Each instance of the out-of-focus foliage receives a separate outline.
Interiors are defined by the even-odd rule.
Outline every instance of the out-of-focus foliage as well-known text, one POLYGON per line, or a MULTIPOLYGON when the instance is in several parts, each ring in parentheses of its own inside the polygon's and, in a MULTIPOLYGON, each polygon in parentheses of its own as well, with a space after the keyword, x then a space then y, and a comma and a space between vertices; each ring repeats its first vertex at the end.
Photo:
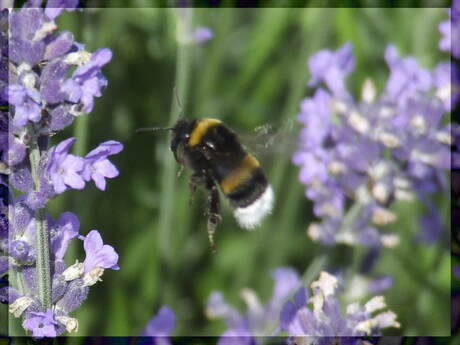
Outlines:
MULTIPOLYGON (((309 56, 320 49, 335 49, 348 41, 353 44, 357 65, 349 83, 349 88, 358 94, 366 77, 371 77, 381 92, 388 74, 382 53, 388 43, 394 43, 402 55, 414 55, 422 66, 431 67, 449 57, 437 49, 440 35, 436 26, 448 16, 443 9, 340 8, 268 9, 192 9, 192 26, 207 26, 213 30, 215 38, 203 45, 188 44, 179 55, 176 34, 177 11, 171 8, 136 9, 109 8, 67 13, 60 18, 61 29, 69 28, 79 41, 88 42, 88 50, 103 46, 112 48, 114 56, 105 73, 110 82, 103 98, 97 100, 92 116, 78 118, 73 133, 64 133, 61 137, 78 136, 76 154, 84 153, 101 141, 113 139, 123 142, 125 151, 114 159, 121 176, 110 182, 105 194, 92 187, 80 193, 71 191, 55 200, 51 206, 51 212, 57 214, 68 209, 80 215, 82 228, 93 227, 104 230, 104 238, 115 247, 120 255, 120 272, 105 272, 104 286, 92 290, 87 302, 75 316, 81 321, 79 334, 114 336, 139 335, 148 321, 162 305, 169 305, 177 314, 177 328, 173 335, 220 335, 225 329, 224 323, 208 320, 205 314, 206 301, 212 290, 221 290, 232 305, 243 307, 239 293, 245 286, 255 290, 263 301, 268 300, 272 290, 271 270, 280 266, 291 266, 301 273, 311 270, 317 274, 322 267, 331 270, 352 267, 357 271, 364 250, 344 246, 326 247, 311 241, 306 235, 307 226, 314 220, 311 203, 305 198, 303 186, 298 182, 298 169, 291 164, 292 146, 296 141, 298 107, 302 98, 309 95, 307 61, 309 56), (188 171, 176 178, 174 169, 174 188, 165 188, 164 168, 173 157, 169 150, 169 133, 135 133, 136 128, 171 125, 171 107, 177 108, 174 89, 177 84, 185 117, 217 117, 245 136, 253 137, 255 127, 268 124, 280 129, 289 120, 293 120, 294 129, 283 137, 270 155, 259 156, 278 197, 274 212, 256 231, 248 232, 238 227, 227 204, 223 202, 223 221, 215 236, 218 253, 214 255, 208 248, 205 215, 205 193, 198 192, 193 204, 189 206, 188 171), (181 73, 183 79, 178 81, 175 73, 181 73), (165 203, 171 207, 163 215, 165 203), (177 71, 178 63, 187 70, 177 71)), ((436 202, 444 212, 446 228, 442 241, 436 245, 419 244, 414 238, 419 226, 415 220, 421 211, 417 204, 399 204, 396 208, 399 218, 393 228, 401 238, 401 244, 393 249, 384 249, 371 275, 393 275, 395 284, 385 293, 387 305, 397 314, 402 329, 389 331, 387 335, 450 335, 450 306, 449 203, 443 195, 436 202)))

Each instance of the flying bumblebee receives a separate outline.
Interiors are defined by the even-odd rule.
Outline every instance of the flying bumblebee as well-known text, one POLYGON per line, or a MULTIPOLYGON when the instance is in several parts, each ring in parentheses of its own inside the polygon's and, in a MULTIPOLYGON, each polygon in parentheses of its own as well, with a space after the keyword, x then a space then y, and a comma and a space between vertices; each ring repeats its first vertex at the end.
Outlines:
POLYGON ((164 128, 172 130, 173 134, 170 148, 174 155, 175 159, 180 165, 191 169, 193 173, 190 178, 190 186, 192 197, 198 186, 203 185, 209 193, 207 200, 208 206, 208 218, 207 225, 209 244, 214 249, 213 234, 221 221, 220 208, 219 188, 227 199, 234 210, 234 216, 241 227, 251 230, 258 226, 267 215, 272 211, 274 203, 274 193, 258 160, 250 153, 246 152, 242 146, 236 133, 219 120, 212 118, 207 118, 195 119, 179 119, 173 128, 164 128))

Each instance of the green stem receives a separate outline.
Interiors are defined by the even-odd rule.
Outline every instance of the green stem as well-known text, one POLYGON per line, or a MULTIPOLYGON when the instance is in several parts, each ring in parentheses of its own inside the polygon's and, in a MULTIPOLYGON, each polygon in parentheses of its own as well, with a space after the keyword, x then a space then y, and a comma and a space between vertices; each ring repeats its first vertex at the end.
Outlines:
MULTIPOLYGON (((10 266, 9 273, 9 279, 11 286, 15 287, 22 296, 25 292, 22 273, 14 266, 10 266)), ((21 326, 20 318, 18 319, 9 315, 8 320, 8 334, 11 336, 25 336, 25 330, 21 326)))
POLYGON ((314 259, 310 264, 307 269, 302 276, 302 286, 307 287, 316 279, 318 279, 319 274, 326 266, 326 264, 328 260, 328 251, 326 250, 319 256, 314 259))
MULTIPOLYGON (((191 32, 192 8, 184 8, 180 14, 176 12, 177 34, 178 44, 176 62, 175 90, 172 96, 172 101, 169 125, 173 125, 179 117, 181 109, 177 102, 175 91, 177 90, 177 94, 181 102, 183 107, 185 107, 190 71, 189 61, 190 59, 190 44, 186 42, 191 32)), ((171 157, 169 150, 163 150, 164 153, 162 158, 164 167, 161 178, 161 189, 162 201, 160 209, 158 250, 167 263, 171 263, 173 258, 172 244, 171 237, 174 232, 172 228, 173 219, 174 199, 176 185, 175 181, 176 177, 175 168, 175 163, 171 157)))
POLYGON ((76 120, 75 123, 74 136, 79 140, 76 140, 74 149, 74 153, 79 156, 84 156, 87 150, 88 136, 88 116, 90 115, 81 115, 83 116, 79 116, 76 120))
MULTIPOLYGON (((36 228, 36 233, 37 267, 38 289, 40 303, 45 310, 50 309, 52 305, 51 296, 51 283, 50 264, 49 241, 49 236, 45 211, 44 209, 39 209, 35 212, 36 228)), ((40 179, 38 170, 40 159, 40 150, 36 142, 31 148, 29 157, 30 159, 32 176, 33 178, 35 191, 40 191, 40 179)))

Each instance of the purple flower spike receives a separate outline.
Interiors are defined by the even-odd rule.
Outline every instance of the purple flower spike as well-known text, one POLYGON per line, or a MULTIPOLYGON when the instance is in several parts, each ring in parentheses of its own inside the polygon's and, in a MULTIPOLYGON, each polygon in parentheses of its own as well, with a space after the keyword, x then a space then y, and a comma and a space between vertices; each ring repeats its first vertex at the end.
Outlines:
POLYGON ((89 113, 93 109, 94 103, 93 97, 101 97, 101 89, 107 85, 107 81, 101 72, 101 68, 110 61, 112 57, 112 53, 110 49, 104 48, 96 51, 92 54, 91 59, 87 64, 77 68, 73 74, 71 79, 66 80, 63 84, 62 91, 66 93, 68 101, 75 103, 81 101, 83 105, 84 112, 89 113))
POLYGON ((449 63, 440 64, 431 71, 421 68, 414 57, 400 57, 394 46, 388 46, 385 52, 385 58, 389 66, 390 74, 384 93, 379 98, 371 78, 364 81, 360 98, 356 100, 345 89, 345 77, 351 71, 353 64, 350 45, 345 45, 336 52, 321 51, 311 57, 309 65, 312 78, 310 85, 323 81, 328 89, 318 88, 313 96, 303 100, 300 106, 299 120, 304 126, 300 133, 299 148, 292 158, 293 163, 301 167, 299 180, 307 186, 306 197, 314 202, 314 213, 322 222, 310 224, 308 235, 313 239, 328 245, 339 243, 366 245, 370 247, 392 247, 398 244, 398 237, 391 233, 379 233, 378 227, 387 225, 395 221, 398 215, 391 211, 390 206, 394 200, 427 200, 433 194, 445 189, 447 185, 445 173, 450 167, 450 149, 451 136, 443 118, 450 109, 451 101, 450 91, 456 88, 450 77, 452 68, 449 63), (353 226, 343 226, 344 216, 349 214, 352 203, 359 203, 364 207, 356 214, 353 226))
POLYGON ((48 309, 46 313, 40 312, 30 312, 31 317, 30 317, 23 322, 23 327, 28 330, 32 331, 32 335, 37 338, 50 337, 54 337, 58 336, 56 328, 59 324, 54 318, 53 309, 48 309))
POLYGON ((75 138, 70 138, 63 141, 55 147, 51 154, 50 161, 48 169, 52 183, 57 194, 64 192, 69 187, 80 189, 84 188, 85 183, 81 175, 84 165, 83 159, 68 153, 69 150, 75 141, 75 138))
POLYGON ((51 20, 53 20, 58 16, 60 15, 63 10, 72 11, 76 10, 75 9, 78 5, 79 0, 48 0, 46 8, 44 12, 47 17, 51 20))
POLYGON ((116 141, 108 141, 101 144, 95 149, 88 153, 85 159, 85 164, 83 172, 83 178, 87 181, 93 180, 98 188, 101 190, 105 190, 106 186, 105 178, 112 178, 118 176, 119 173, 117 169, 107 158, 110 155, 117 154, 123 149, 123 145, 116 141))
POLYGON ((111 269, 118 270, 119 266, 117 265, 118 259, 118 255, 115 251, 113 247, 109 245, 104 245, 101 236, 97 230, 92 230, 87 235, 84 240, 84 247, 86 254, 86 258, 84 262, 84 269, 86 273, 90 272, 95 268, 111 269))
POLYGON ((49 200, 70 188, 82 189, 89 180, 94 180, 98 188, 105 189, 106 179, 118 176, 118 169, 106 158, 122 150, 122 144, 108 140, 83 158, 69 153, 76 138, 69 138, 49 148, 48 144, 55 133, 69 126, 77 116, 90 112, 94 105, 94 97, 100 97, 102 89, 108 84, 100 69, 112 59, 112 52, 108 49, 100 49, 92 53, 85 50, 85 44, 75 41, 71 31, 59 31, 55 20, 64 10, 73 11, 79 4, 79 0, 27 0, 21 9, 14 8, 12 0, 1 3, 12 9, 1 9, 0 14, 0 45, 2 49, 0 75, 0 103, 11 111, 3 111, 0 117, 0 253, 0 277, 8 270, 23 282, 20 296, 9 284, 5 276, 1 279, 0 300, 15 304, 9 308, 12 314, 23 319, 22 326, 37 338, 58 336, 66 331, 70 333, 78 331, 78 320, 69 315, 87 299, 89 287, 97 283, 106 268, 118 269, 118 255, 112 246, 104 245, 98 231, 94 230, 82 238, 87 260, 68 266, 64 257, 71 240, 78 237, 80 223, 76 215, 66 211, 55 222, 46 211, 49 200), (49 254, 49 269, 41 269, 38 275, 37 258, 47 258, 49 254), (51 295, 51 303, 43 308, 42 292, 51 295), (49 241, 39 242, 48 233, 49 241))
POLYGON ((51 246, 57 260, 63 260, 66 251, 68 246, 69 242, 78 235, 80 224, 78 217, 74 213, 70 212, 64 212, 58 220, 53 224, 50 221, 50 228, 51 246))
POLYGON ((167 306, 163 306, 155 316, 148 323, 142 335, 142 336, 159 337, 169 337, 174 330, 176 326, 176 317, 174 312, 171 308, 167 306))
POLYGON ((328 87, 338 97, 347 98, 349 95, 345 85, 345 78, 354 69, 354 58, 352 52, 352 45, 348 43, 335 52, 328 50, 322 50, 311 57, 308 63, 312 77, 309 83, 312 87, 323 80, 328 87))

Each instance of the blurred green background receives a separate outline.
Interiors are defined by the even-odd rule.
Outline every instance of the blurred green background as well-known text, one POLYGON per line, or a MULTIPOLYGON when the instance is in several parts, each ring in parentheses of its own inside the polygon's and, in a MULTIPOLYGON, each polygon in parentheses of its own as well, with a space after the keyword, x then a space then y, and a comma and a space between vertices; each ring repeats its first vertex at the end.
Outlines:
MULTIPOLYGON (((430 68, 449 57, 438 50, 439 33, 437 25, 448 17, 444 9, 395 9, 385 8, 349 9, 308 8, 304 9, 190 9, 178 11, 171 8, 126 9, 108 8, 66 13, 59 18, 60 29, 72 30, 77 41, 85 43, 90 51, 107 46, 114 52, 113 61, 102 70, 110 83, 90 115, 78 118, 74 125, 53 139, 54 144, 69 136, 77 136, 77 143, 73 153, 84 155, 104 140, 120 140, 125 146, 123 152, 111 159, 120 171, 120 176, 109 181, 106 192, 99 191, 91 184, 83 191, 69 191, 52 202, 50 212, 56 217, 63 211, 71 210, 81 218, 80 234, 86 234, 92 229, 99 229, 105 242, 114 246, 120 256, 120 271, 106 270, 102 282, 91 288, 88 300, 74 314, 80 321, 79 335, 140 335, 148 321, 162 305, 170 305, 177 314, 177 328, 173 335, 220 335, 226 328, 225 322, 207 319, 204 313, 207 299, 212 291, 220 289, 231 304, 243 310, 245 306, 239 295, 242 288, 248 287, 256 291, 263 303, 270 298, 273 286, 270 271, 280 266, 291 266, 301 273, 317 274, 321 269, 355 268, 364 251, 342 246, 327 248, 310 240, 305 231, 314 218, 312 208, 297 177, 298 169, 291 162, 292 148, 260 159, 275 190, 277 201, 274 213, 253 233, 238 227, 227 204, 223 203, 223 221, 215 236, 218 253, 214 255, 208 248, 205 211, 205 192, 197 192, 193 206, 189 207, 188 170, 176 178, 177 167, 170 151, 168 133, 135 133, 135 128, 172 125, 180 112, 174 94, 175 86, 187 117, 217 117, 240 133, 251 135, 256 127, 267 124, 281 128, 290 118, 295 125, 290 139, 295 145, 299 102, 314 91, 306 86, 310 77, 307 68, 308 57, 320 49, 336 49, 347 41, 352 42, 356 59, 355 70, 347 82, 357 96, 366 77, 371 77, 381 92, 389 74, 382 55, 387 43, 394 43, 402 55, 414 55, 422 66, 430 68), (203 45, 178 43, 197 26, 207 26, 213 30, 215 38, 203 45)), ((418 228, 417 218, 423 210, 416 204, 401 204, 394 207, 399 217, 393 228, 401 238, 401 244, 393 249, 385 249, 371 276, 393 274, 396 283, 385 294, 388 306, 397 313, 402 329, 387 331, 387 335, 450 335, 450 308, 449 201, 447 195, 440 195, 437 201, 445 216, 446 229, 442 243, 437 246, 422 245, 413 240, 418 228)), ((81 247, 74 246, 69 250, 68 263, 85 258, 81 247)))

